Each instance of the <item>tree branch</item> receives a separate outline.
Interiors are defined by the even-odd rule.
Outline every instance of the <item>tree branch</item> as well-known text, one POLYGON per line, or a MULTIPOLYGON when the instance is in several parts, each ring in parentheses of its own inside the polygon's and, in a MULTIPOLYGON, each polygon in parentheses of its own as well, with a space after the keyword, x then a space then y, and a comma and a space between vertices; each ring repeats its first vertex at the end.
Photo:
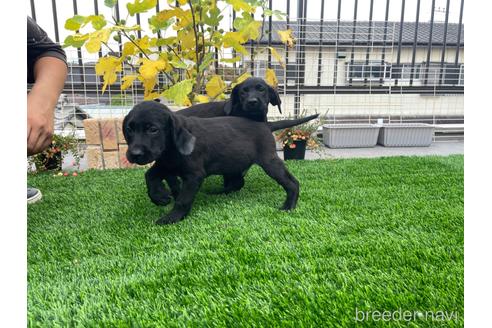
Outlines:
POLYGON ((192 16, 193 24, 193 29, 195 37, 195 44, 196 48, 195 51, 196 57, 197 63, 196 61, 197 78, 195 88, 195 92, 199 89, 201 88, 201 78, 199 70, 201 63, 198 44, 198 34, 195 17, 195 11, 191 0, 188 0, 188 4, 189 4, 192 16))

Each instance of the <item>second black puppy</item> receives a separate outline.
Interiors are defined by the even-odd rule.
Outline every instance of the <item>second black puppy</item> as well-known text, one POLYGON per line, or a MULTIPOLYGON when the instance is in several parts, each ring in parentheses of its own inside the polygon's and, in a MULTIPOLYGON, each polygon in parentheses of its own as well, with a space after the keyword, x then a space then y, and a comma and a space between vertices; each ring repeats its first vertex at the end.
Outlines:
POLYGON ((165 105, 152 101, 144 101, 133 108, 123 120, 123 132, 128 145, 127 157, 130 162, 142 165, 155 161, 154 165, 146 172, 146 182, 149 196, 154 203, 164 205, 172 199, 162 183, 163 178, 167 181, 175 198, 175 203, 171 212, 158 220, 157 224, 174 223, 184 218, 190 210, 195 196, 205 178, 210 175, 236 176, 247 170, 254 164, 260 165, 267 174, 281 185, 287 193, 287 197, 281 209, 288 210, 295 208, 299 193, 299 183, 287 170, 282 160, 277 156, 274 139, 267 124, 237 117, 221 117, 206 119, 180 116, 173 114, 165 105), (176 177, 180 177, 182 181, 181 189, 176 177))

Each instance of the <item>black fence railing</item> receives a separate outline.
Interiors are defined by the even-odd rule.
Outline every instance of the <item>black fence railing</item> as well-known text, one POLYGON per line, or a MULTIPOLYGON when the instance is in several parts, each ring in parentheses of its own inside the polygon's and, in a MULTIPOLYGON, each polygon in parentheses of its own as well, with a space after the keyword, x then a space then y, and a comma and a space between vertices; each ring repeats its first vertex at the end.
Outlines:
MULTIPOLYGON (((283 22, 269 17, 266 22, 267 36, 259 42, 283 51, 286 64, 285 68, 280 67, 272 58, 270 50, 264 58, 244 56, 241 62, 224 67, 215 62, 214 68, 224 76, 226 81, 249 69, 254 75, 262 76, 266 68, 273 68, 277 72, 280 90, 286 95, 294 95, 294 115, 300 114, 303 95, 347 93, 362 94, 384 93, 389 94, 464 94, 464 37, 463 14, 464 0, 446 0, 446 8, 436 8, 436 1, 417 1, 413 8, 405 1, 369 1, 369 7, 362 8, 362 1, 354 0, 335 1, 315 0, 288 0, 284 2, 268 0, 266 5, 273 10, 278 9, 288 14, 283 22), (291 28, 296 39, 295 49, 288 49, 282 44, 274 31, 291 28), (383 12, 384 19, 375 17, 383 12), (314 15, 311 8, 319 8, 314 15), (399 16, 390 17, 397 11, 399 16), (423 13, 430 17, 423 17, 423 13)), ((100 14, 104 9, 104 0, 93 0, 89 8, 87 0, 74 0, 70 3, 65 0, 28 0, 32 19, 40 19, 41 14, 46 15, 46 6, 51 4, 51 25, 42 27, 57 41, 62 42, 65 32, 63 26, 66 19, 75 14, 100 14)), ((67 50, 71 68, 66 87, 67 92, 89 96, 100 97, 101 80, 94 72, 95 61, 106 53, 100 50, 96 57, 90 56, 82 49, 67 50)), ((159 0, 155 13, 167 6, 167 0, 159 0)), ((116 19, 120 19, 120 5, 116 5, 114 12, 116 19)), ((121 93, 118 85, 113 85, 108 92, 121 93)), ((231 10, 229 28, 233 30, 232 21, 237 15, 231 10)), ((131 90, 132 96, 142 94, 142 89, 131 90)), ((143 22, 146 18, 136 14, 137 23, 143 22)), ((121 41, 113 48, 121 52, 122 46, 121 41)), ((247 45, 253 50, 256 43, 247 45)))

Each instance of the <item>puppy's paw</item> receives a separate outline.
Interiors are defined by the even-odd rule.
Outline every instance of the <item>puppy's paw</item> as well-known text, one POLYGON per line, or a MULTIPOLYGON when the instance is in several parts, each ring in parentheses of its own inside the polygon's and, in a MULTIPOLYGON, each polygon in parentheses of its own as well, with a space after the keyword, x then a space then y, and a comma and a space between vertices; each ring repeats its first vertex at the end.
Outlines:
POLYGON ((155 224, 160 225, 164 225, 177 223, 183 219, 185 215, 184 214, 176 213, 170 213, 167 215, 162 217, 158 220, 155 223, 155 224))
POLYGON ((172 198, 168 195, 158 195, 160 196, 154 195, 149 195, 150 198, 152 202, 156 205, 161 206, 165 206, 169 204, 171 202, 172 198))
POLYGON ((295 209, 296 205, 295 203, 291 204, 284 203, 284 205, 279 209, 285 211, 289 211, 295 209))

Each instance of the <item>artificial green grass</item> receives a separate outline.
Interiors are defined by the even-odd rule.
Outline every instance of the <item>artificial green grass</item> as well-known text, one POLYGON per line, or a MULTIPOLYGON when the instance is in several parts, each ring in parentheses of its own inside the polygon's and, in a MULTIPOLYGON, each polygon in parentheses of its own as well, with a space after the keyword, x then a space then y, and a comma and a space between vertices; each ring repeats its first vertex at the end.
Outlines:
POLYGON ((256 166, 248 173, 244 189, 231 195, 209 195, 210 191, 219 189, 222 181, 217 177, 208 178, 197 197, 191 212, 185 220, 170 226, 156 226, 152 223, 171 208, 154 206, 147 198, 142 169, 101 171, 87 171, 76 177, 54 177, 50 174, 30 176, 28 182, 42 190, 44 200, 28 207, 28 318, 30 326, 133 327, 255 326, 326 327, 377 326, 408 327, 407 321, 355 321, 355 310, 457 311, 459 320, 446 321, 416 320, 409 323, 415 327, 463 326, 463 238, 463 156, 444 157, 399 157, 375 159, 331 160, 288 162, 288 168, 301 183, 301 194, 297 209, 289 213, 277 210, 285 198, 285 191, 256 166))

